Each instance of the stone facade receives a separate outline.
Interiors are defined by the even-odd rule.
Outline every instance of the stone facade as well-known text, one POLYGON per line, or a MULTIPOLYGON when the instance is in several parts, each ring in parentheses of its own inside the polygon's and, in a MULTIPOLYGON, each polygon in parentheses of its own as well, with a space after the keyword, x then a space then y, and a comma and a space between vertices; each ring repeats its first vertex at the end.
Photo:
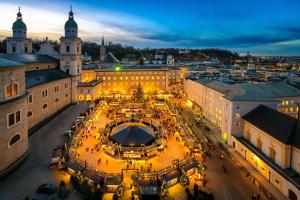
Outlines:
POLYGON ((33 87, 28 89, 29 95, 27 99, 28 109, 28 127, 29 129, 33 127, 48 117, 54 114, 58 111, 71 103, 72 89, 71 91, 72 84, 71 82, 72 78, 66 78, 33 87), (47 96, 43 97, 41 92, 44 91, 47 90, 47 96), (29 102, 29 96, 33 99, 29 102), (58 91, 57 89, 58 86, 58 91))
POLYGON ((0 87, 1 85, 0 94, 0 136, 0 177, 12 168, 18 162, 20 158, 24 157, 27 153, 28 149, 28 131, 27 113, 26 98, 27 94, 25 91, 25 78, 24 67, 20 67, 16 68, 0 68, 0 87), (6 86, 10 84, 18 84, 17 95, 7 98, 6 91, 6 86), (9 119, 11 115, 14 123, 10 124, 9 119))

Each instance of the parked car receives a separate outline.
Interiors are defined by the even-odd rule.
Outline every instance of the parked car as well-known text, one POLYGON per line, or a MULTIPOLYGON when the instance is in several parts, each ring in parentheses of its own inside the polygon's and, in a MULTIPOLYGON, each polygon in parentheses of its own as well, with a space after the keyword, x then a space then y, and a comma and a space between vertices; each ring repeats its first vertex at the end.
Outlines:
POLYGON ((47 184, 43 184, 38 187, 37 192, 37 193, 50 194, 54 194, 56 190, 56 188, 53 184, 49 183, 45 183, 47 184))

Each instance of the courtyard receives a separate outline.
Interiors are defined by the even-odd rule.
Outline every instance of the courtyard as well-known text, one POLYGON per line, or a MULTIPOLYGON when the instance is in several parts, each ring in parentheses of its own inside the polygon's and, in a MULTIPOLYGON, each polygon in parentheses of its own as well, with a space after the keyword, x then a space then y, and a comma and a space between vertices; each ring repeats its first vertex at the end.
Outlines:
MULTIPOLYGON (((191 136, 177 117, 170 109, 168 105, 165 101, 147 101, 147 103, 133 103, 127 100, 118 101, 118 102, 104 101, 100 102, 86 120, 83 126, 78 130, 74 136, 69 149, 71 159, 66 163, 72 174, 83 174, 82 178, 87 178, 94 183, 102 177, 105 181, 105 192, 118 192, 121 185, 124 193, 129 198, 132 192, 139 196, 143 195, 142 186, 139 182, 148 180, 148 177, 156 177, 167 184, 165 190, 180 182, 183 177, 187 179, 198 173, 198 165, 195 158, 195 148, 193 149, 197 144, 196 140, 191 136), (112 132, 121 129, 123 131, 137 127, 141 129, 152 127, 155 128, 155 138, 152 144, 132 144, 140 137, 148 137, 134 129, 133 133, 125 133, 134 135, 128 137, 131 143, 127 146, 123 144, 118 144, 115 140, 111 140, 112 132), (107 177, 121 177, 121 181, 116 183, 112 187, 107 177), (147 177, 141 181, 142 177, 147 177)), ((156 186, 157 190, 161 190, 161 186, 156 186)), ((199 161, 200 155, 198 151, 197 157, 199 161)), ((119 136, 124 140, 124 135, 119 136)))

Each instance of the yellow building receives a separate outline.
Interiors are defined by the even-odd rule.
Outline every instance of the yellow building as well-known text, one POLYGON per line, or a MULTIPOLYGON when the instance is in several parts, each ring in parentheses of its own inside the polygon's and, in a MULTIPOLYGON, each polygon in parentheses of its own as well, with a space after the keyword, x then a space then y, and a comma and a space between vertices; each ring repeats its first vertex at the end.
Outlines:
POLYGON ((163 93, 168 90, 170 85, 176 83, 180 81, 180 69, 175 67, 155 66, 130 66, 128 67, 119 67, 108 69, 99 69, 91 68, 89 69, 85 68, 82 72, 82 82, 89 82, 95 79, 101 81, 102 95, 121 94, 127 95, 132 93, 137 87, 140 84, 145 94, 163 93))

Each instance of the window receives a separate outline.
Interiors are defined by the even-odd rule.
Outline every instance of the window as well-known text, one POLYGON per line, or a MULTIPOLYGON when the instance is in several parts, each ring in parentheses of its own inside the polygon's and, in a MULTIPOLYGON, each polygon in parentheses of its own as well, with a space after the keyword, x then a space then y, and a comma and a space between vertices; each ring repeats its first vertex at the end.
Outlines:
POLYGON ((19 110, 13 113, 8 114, 7 117, 7 124, 8 128, 9 128, 17 124, 21 121, 21 111, 19 110))
POLYGON ((65 94, 65 97, 68 97, 68 94, 65 94))
POLYGON ((66 46, 66 52, 70 52, 70 46, 66 46))
POLYGON ((59 102, 59 98, 56 98, 55 101, 56 103, 59 102))
POLYGON ((68 83, 65 83, 65 88, 68 88, 68 83))
POLYGON ((42 90, 42 97, 44 98, 48 96, 48 90, 42 90))
POLYGON ((240 127, 240 122, 237 122, 235 123, 236 127, 240 127))
POLYGON ((235 105, 235 109, 238 110, 240 109, 239 105, 235 105))
POLYGON ((248 141, 252 140, 251 139, 251 132, 250 134, 249 130, 247 130, 245 136, 248 141))
POLYGON ((77 52, 79 52, 79 47, 77 45, 77 52))
POLYGON ((25 47, 25 53, 29 52, 28 51, 28 47, 25 47))
POLYGON ((54 89, 54 90, 56 94, 59 90, 59 86, 55 86, 54 89))
POLYGON ((48 105, 46 104, 44 104, 43 107, 43 109, 46 109, 48 105))
POLYGON ((18 84, 10 84, 12 85, 7 85, 6 88, 6 97, 10 97, 15 96, 18 94, 18 84))
POLYGON ((260 138, 257 138, 257 148, 260 150, 262 150, 262 142, 260 138))
POLYGON ((69 74, 69 69, 66 69, 66 74, 69 74))
POLYGON ((28 104, 33 102, 33 98, 32 94, 29 94, 27 98, 27 102, 28 104))
POLYGON ((12 52, 16 53, 14 52, 16 52, 16 47, 14 45, 12 48, 12 52))
POLYGON ((27 116, 30 117, 33 115, 32 111, 28 111, 27 116))
POLYGON ((20 134, 16 134, 10 139, 9 143, 9 147, 15 144, 19 141, 20 141, 21 137, 21 135, 20 134))
POLYGON ((274 162, 276 157, 276 152, 273 147, 270 147, 269 150, 269 156, 274 162))

